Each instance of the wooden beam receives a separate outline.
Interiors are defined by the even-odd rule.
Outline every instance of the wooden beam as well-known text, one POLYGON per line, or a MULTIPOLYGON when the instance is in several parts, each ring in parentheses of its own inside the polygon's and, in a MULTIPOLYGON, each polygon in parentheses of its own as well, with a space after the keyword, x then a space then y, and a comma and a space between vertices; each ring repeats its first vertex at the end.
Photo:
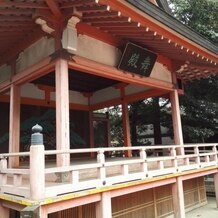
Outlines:
MULTIPOLYGON (((20 150, 20 87, 15 85, 13 85, 11 86, 10 95, 10 110, 9 129, 9 153, 18 153, 20 150)), ((19 167, 19 157, 10 157, 9 160, 9 167, 19 167)))
POLYGON ((19 15, 21 16, 16 15, 18 16, 12 15, 14 16, 2 16, 0 17, 0 21, 5 21, 3 22, 12 21, 14 22, 19 21, 27 21, 32 18, 30 17, 32 16, 27 16, 19 15))
MULTIPOLYGON (((101 27, 102 26, 98 27, 101 29, 99 30, 106 31, 110 31, 115 33, 124 31, 125 32, 129 31, 130 32, 144 32, 146 29, 145 28, 140 26, 140 27, 137 26, 137 22, 136 25, 132 26, 130 25, 129 27, 128 25, 124 26, 123 26, 119 24, 118 26, 114 26, 113 24, 109 25, 111 24, 107 24, 110 26, 103 26, 101 27)), ((96 26, 98 25, 94 25, 92 26, 96 26)), ((116 24, 118 23, 113 23, 116 24)))
POLYGON ((93 23, 92 26, 97 27, 98 27, 103 30, 108 30, 108 28, 131 28, 129 29, 137 28, 140 24, 136 22, 126 23, 119 23, 115 22, 107 23, 96 22, 98 23, 93 23))
MULTIPOLYGON (((68 64, 66 60, 60 59, 56 62, 55 70, 56 90, 56 149, 59 150, 69 150, 70 148, 70 142, 69 111, 69 91, 68 70, 68 64)), ((68 154, 58 154, 57 157, 57 166, 69 166, 70 164, 70 155, 68 154)))
POLYGON ((48 214, 56 212, 61 210, 65 210, 70 208, 77 207, 83 205, 91 204, 92 203, 99 202, 101 198, 100 194, 98 193, 96 194, 91 194, 79 197, 71 198, 64 200, 53 202, 52 204, 48 204, 42 205, 43 209, 47 210, 48 214))
POLYGON ((121 22, 126 22, 130 23, 131 22, 131 18, 129 17, 117 17, 113 18, 115 17, 109 18, 111 17, 107 18, 109 17, 105 18, 100 18, 102 19, 94 18, 86 18, 88 19, 84 18, 83 19, 82 18, 83 22, 88 23, 106 23, 121 22))
POLYGON ((4 207, 12 209, 20 212, 21 210, 25 208, 25 206, 21 204, 10 201, 3 201, 2 206, 4 206, 4 207))
MULTIPOLYGON (((9 16, 14 15, 19 15, 17 16, 24 15, 31 15, 33 13, 33 9, 27 9, 29 10, 21 9, 14 9, 16 8, 12 9, 13 8, 8 9, 4 8, 3 10, 0 10, 0 15, 8 15, 6 16, 11 15, 9 16)), ((1 7, 1 2, 0 5, 1 7)))
POLYGON ((40 90, 52 92, 55 92, 55 87, 46 85, 38 84, 37 85, 37 86, 40 90))
POLYGON ((185 171, 181 177, 183 181, 196 178, 200 177, 204 177, 204 176, 213 174, 217 173, 217 167, 209 167, 211 168, 207 167, 209 168, 204 168, 193 170, 191 173, 187 171, 186 173, 185 171))
POLYGON ((25 36, 25 33, 23 32, 15 31, 11 32, 13 31, 4 31, 6 32, 1 32, 1 37, 5 37, 3 36, 8 37, 12 36, 15 37, 21 37, 25 36))
MULTIPOLYGON (((55 101, 51 100, 49 101, 48 102, 46 98, 44 99, 36 99, 24 97, 21 97, 20 101, 21 103, 21 105, 26 105, 39 106, 44 107, 55 108, 55 101)), ((89 109, 90 109, 88 105, 83 105, 74 103, 70 103, 69 106, 70 109, 72 110, 89 111, 89 109)), ((5 102, 9 103, 10 101, 10 96, 0 94, 0 102, 5 102)))
POLYGON ((94 12, 88 13, 90 12, 86 13, 83 13, 83 17, 87 19, 90 18, 97 18, 112 17, 120 17, 121 15, 121 13, 119 12, 114 12, 109 11, 102 13, 103 12, 92 13, 94 12))
POLYGON ((129 72, 124 72, 113 67, 98 63, 75 55, 72 61, 69 61, 69 67, 72 69, 77 69, 91 74, 96 75, 107 78, 116 80, 121 82, 128 83, 150 87, 166 90, 171 91, 173 90, 173 84, 172 84, 168 82, 162 81, 149 77, 143 77, 140 75, 133 74, 129 72))
POLYGON ((10 81, 6 81, 1 83, 0 86, 0 93, 2 93, 9 89, 10 89, 11 84, 21 85, 28 82, 33 80, 41 76, 45 75, 53 70, 54 70, 54 62, 52 62, 50 57, 47 57, 41 61, 29 67, 23 71, 16 74, 13 77, 10 81))
POLYGON ((96 4, 100 1, 98 0, 82 0, 82 1, 66 2, 62 2, 61 7, 61 9, 70 8, 78 7, 86 5, 87 6, 91 6, 96 4))
POLYGON ((56 1, 57 0, 45 0, 46 3, 51 11, 54 15, 56 17, 60 19, 61 17, 62 19, 62 13, 58 4, 56 1))
POLYGON ((0 23, 0 27, 13 27, 11 26, 16 27, 21 26, 28 27, 32 27, 37 25, 33 22, 34 21, 30 19, 27 21, 20 21, 12 22, 14 21, 9 21, 6 23, 7 22, 2 22, 0 23))
POLYGON ((143 180, 138 184, 136 185, 131 185, 124 187, 126 188, 121 188, 115 189, 111 191, 111 196, 112 198, 128 194, 134 193, 145 190, 151 189, 157 187, 168 185, 172 184, 176 182, 176 178, 171 175, 167 176, 163 176, 160 180, 160 177, 154 177, 149 179, 143 180))
POLYGON ((198 70, 207 71, 211 70, 215 72, 217 72, 217 66, 216 66, 212 64, 204 65, 200 64, 202 65, 198 64, 199 65, 195 64, 190 63, 190 64, 187 65, 187 70, 190 69, 188 70, 192 69, 191 70, 197 69, 198 70))
POLYGON ((97 5, 92 7, 82 6, 76 7, 76 10, 80 12, 89 12, 87 13, 94 12, 101 12, 108 11, 111 9, 109 8, 111 7, 107 6, 102 5, 102 6, 97 5))
MULTIPOLYGON (((146 99, 150 97, 163 96, 170 92, 164 90, 152 89, 153 90, 149 90, 142 92, 137 93, 124 96, 123 99, 125 102, 129 103, 137 101, 146 99)), ((110 100, 98 103, 91 105, 90 106, 91 110, 96 110, 101 109, 107 107, 119 105, 123 104, 121 98, 115 98, 110 100)))
POLYGON ((42 9, 46 9, 48 8, 46 4, 42 2, 30 2, 32 3, 28 2, 24 2, 10 1, 3 1, 0 3, 0 7, 10 7, 21 8, 28 9, 26 8, 30 9, 34 8, 34 9, 38 8, 42 9))
POLYGON ((9 26, 9 24, 6 28, 6 26, 1 26, 0 24, 0 32, 1 34, 7 32, 7 33, 14 32, 23 32, 24 34, 24 31, 28 31, 32 28, 36 27, 35 23, 34 25, 30 26, 29 25, 27 26, 18 26, 20 25, 14 26, 9 26))

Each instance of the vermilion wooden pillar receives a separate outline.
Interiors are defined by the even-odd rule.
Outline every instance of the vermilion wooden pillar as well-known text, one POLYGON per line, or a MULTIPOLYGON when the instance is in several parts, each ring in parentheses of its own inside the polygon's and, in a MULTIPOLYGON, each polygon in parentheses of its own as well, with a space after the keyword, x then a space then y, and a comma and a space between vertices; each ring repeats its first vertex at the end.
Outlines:
MULTIPOLYGON (((131 147, 131 142, 130 127, 129 118, 128 107, 128 103, 123 100, 122 101, 122 121, 123 129, 124 141, 124 145, 127 147, 131 147)), ((125 156, 127 157, 131 157, 132 155, 132 154, 131 150, 129 150, 125 152, 125 156)), ((123 86, 121 89, 121 98, 123 99, 125 95, 125 91, 123 86)))
POLYGON ((9 212, 9 208, 7 208, 3 206, 2 207, 2 202, 4 201, 0 201, 0 217, 3 218, 9 218, 10 216, 9 212))
MULTIPOLYGON (((56 146, 57 150, 66 150, 70 149, 70 136, 69 115, 69 89, 68 68, 68 63, 65 59, 60 59, 56 61, 55 69, 56 91, 56 146)), ((68 154, 58 154, 57 157, 57 165, 60 166, 66 166, 70 165, 70 155, 68 154)))
POLYGON ((216 199, 217 209, 218 207, 218 172, 214 174, 214 181, 215 193, 216 199))
MULTIPOLYGON (((90 99, 93 94, 91 93, 84 93, 84 96, 88 98, 89 114, 89 140, 90 148, 94 148, 95 144, 94 146, 94 135, 93 120, 93 112, 90 108, 91 102, 90 104, 90 99)), ((90 155, 90 157, 95 157, 95 153, 93 152, 91 152, 90 155)))
MULTIPOLYGON (((94 135, 93 120, 93 111, 89 111, 89 134, 90 148, 94 148, 94 135)), ((91 157, 95 157, 95 153, 93 152, 91 152, 90 155, 91 157)))
POLYGON ((100 202, 96 203, 96 218, 112 218, 112 210, 111 199, 110 192, 104 192, 101 194, 101 198, 100 202))
MULTIPOLYGON (((176 89, 170 93, 171 108, 172 112, 173 129, 174 133, 174 143, 177 145, 182 145, 184 144, 183 139, 182 127, 181 120, 180 110, 179 101, 178 92, 176 89)), ((184 149, 182 148, 178 151, 180 154, 184 154, 184 149)))
POLYGON ((184 201, 184 197, 183 182, 181 177, 177 177, 176 182, 176 183, 172 185, 172 193, 173 199, 174 213, 174 217, 177 218, 185 218, 185 210, 184 201))
MULTIPOLYGON (((10 92, 10 109, 9 128, 9 153, 12 153, 19 152, 20 148, 20 87, 15 85, 11 85, 10 92)), ((9 160, 9 167, 18 167, 19 165, 19 157, 10 157, 9 160)))

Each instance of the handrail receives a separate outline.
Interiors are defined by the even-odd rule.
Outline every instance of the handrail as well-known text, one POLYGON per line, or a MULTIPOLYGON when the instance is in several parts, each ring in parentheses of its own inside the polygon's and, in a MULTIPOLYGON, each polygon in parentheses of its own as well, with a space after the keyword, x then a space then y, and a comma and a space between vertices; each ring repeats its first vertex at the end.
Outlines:
POLYGON ((44 146, 41 146, 41 150, 38 150, 38 147, 34 145, 30 148, 34 148, 34 152, 26 152, 5 154, 0 154, 0 188, 1 192, 5 192, 31 198, 31 190, 37 190, 40 185, 42 195, 35 196, 35 200, 45 197, 50 197, 68 192, 83 190, 98 187, 137 180, 179 172, 196 169, 199 169, 203 167, 214 166, 218 166, 218 143, 210 143, 208 144, 199 144, 171 145, 145 146, 129 147, 86 148, 82 149, 58 150, 48 150, 44 151, 44 146), (94 152, 96 153, 96 157, 90 162, 84 162, 68 166, 49 166, 45 168, 45 164, 41 165, 38 161, 38 156, 43 163, 47 155, 68 154, 89 153, 94 152), (9 168, 7 165, 7 158, 17 156, 29 156, 30 166, 24 167, 18 169, 14 168, 9 168), (106 154, 119 151, 123 151, 123 155, 128 150, 133 151, 137 151, 137 156, 128 158, 120 157, 119 159, 113 158, 105 158, 106 154), (52 181, 53 185, 46 186, 46 178, 50 173, 55 175, 52 177, 57 177, 57 181, 52 181), (95 172, 94 178, 88 178, 89 173, 84 173, 86 174, 84 178, 81 177, 85 169, 88 172, 95 172), (158 154, 160 149, 168 151, 159 156, 158 155, 148 156, 151 151, 155 152, 152 154, 158 154), (29 186, 24 188, 23 179, 28 179, 32 181, 29 186), (40 179, 33 179, 33 175, 36 175, 36 171, 41 174, 40 179), (8 177, 12 178, 12 185, 6 181, 8 177), (64 175, 68 175, 68 181, 63 181, 64 175), (185 151, 184 153, 180 153, 179 148, 183 148, 185 151), (201 148, 206 148, 206 150, 201 150, 201 148), (187 148, 189 153, 186 153, 187 148), (60 189, 58 188, 61 183, 60 189))
MULTIPOLYGON (((218 143, 210 143, 202 144, 198 143, 200 144, 194 144, 174 145, 159 145, 147 146, 143 146, 123 147, 109 147, 89 148, 76 149, 62 150, 45 150, 45 155, 64 154, 83 153, 89 153, 103 151, 107 152, 116 151, 122 151, 133 150, 131 151, 138 150, 143 150, 141 149, 148 150, 166 149, 179 148, 188 148, 201 147, 205 147, 218 146, 218 143)), ((0 153, 0 159, 5 157, 24 156, 29 156, 30 154, 30 152, 18 152, 14 153, 0 153)))

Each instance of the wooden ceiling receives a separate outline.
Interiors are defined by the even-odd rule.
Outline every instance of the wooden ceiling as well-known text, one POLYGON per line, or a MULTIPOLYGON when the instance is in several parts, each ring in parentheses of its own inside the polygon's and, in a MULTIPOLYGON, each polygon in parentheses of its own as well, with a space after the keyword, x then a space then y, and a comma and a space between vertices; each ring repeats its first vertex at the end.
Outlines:
POLYGON ((78 16, 81 23, 91 26, 95 29, 104 33, 115 39, 123 44, 130 41, 143 46, 160 55, 170 58, 174 62, 185 64, 187 65, 180 68, 178 77, 185 81, 203 77, 218 73, 217 67, 214 61, 204 57, 196 52, 176 42, 174 42, 160 33, 155 31, 148 26, 142 25, 138 20, 133 18, 123 11, 116 10, 118 9, 110 5, 110 1, 100 0, 0 0, 0 65, 4 64, 16 59, 19 53, 31 44, 46 34, 39 25, 35 23, 36 19, 39 18, 46 20, 48 25, 55 30, 52 34, 53 38, 60 28, 65 26, 68 19, 72 16, 78 16))
MULTIPOLYGON (((83 93, 92 93, 100 90, 114 85, 120 82, 113 80, 89 74, 74 70, 69 70, 69 89, 73 91, 77 91, 83 93)), ((53 72, 49 74, 48 74, 33 81, 32 82, 33 84, 40 85, 45 85, 53 87, 55 87, 55 73, 53 72)))

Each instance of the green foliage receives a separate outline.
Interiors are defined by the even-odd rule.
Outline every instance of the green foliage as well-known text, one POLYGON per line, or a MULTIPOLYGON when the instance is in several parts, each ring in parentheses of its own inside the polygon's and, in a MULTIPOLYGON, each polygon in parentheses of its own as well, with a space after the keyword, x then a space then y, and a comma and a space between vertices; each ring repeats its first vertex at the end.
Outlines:
MULTIPOLYGON (((133 146, 151 145, 151 142, 144 136, 149 127, 147 126, 151 123, 153 127, 155 122, 160 126, 160 123, 168 127, 169 122, 167 121, 170 119, 162 119, 166 117, 169 118, 168 113, 166 107, 168 104, 168 100, 159 98, 154 99, 150 98, 149 99, 142 101, 135 102, 130 104, 128 108, 129 110, 130 127, 131 135, 131 141, 133 146), (159 106, 157 108, 157 103, 159 106), (161 105, 158 104, 161 102, 161 105)), ((111 129, 111 140, 114 146, 124 146, 123 136, 122 119, 122 111, 121 106, 116 106, 109 109, 111 129)))
MULTIPOLYGON (((207 79, 197 80, 192 82, 185 85, 185 95, 181 99, 182 115, 182 119, 184 139, 185 142, 203 142, 212 136, 218 133, 218 76, 214 76, 207 79)), ((175 17, 179 19, 183 23, 204 36, 209 40, 217 44, 218 42, 218 0, 199 0, 195 1, 191 0, 168 0, 171 4, 172 11, 175 17)))
POLYGON ((120 106, 114 106, 114 107, 109 109, 110 124, 111 132, 111 141, 113 146, 124 146, 124 141, 122 125, 121 108, 120 106))
POLYGON ((183 115, 182 116, 183 130, 186 143, 187 142, 203 142, 210 137, 218 133, 218 77, 214 76, 209 78, 191 82, 185 86, 185 96, 181 97, 181 103, 183 115))
POLYGON ((175 17, 179 20, 186 25, 187 25, 204 36, 208 38, 208 39, 216 44, 218 43, 218 15, 217 17, 218 11, 218 1, 216 0, 168 0, 172 9, 172 11, 175 17))

